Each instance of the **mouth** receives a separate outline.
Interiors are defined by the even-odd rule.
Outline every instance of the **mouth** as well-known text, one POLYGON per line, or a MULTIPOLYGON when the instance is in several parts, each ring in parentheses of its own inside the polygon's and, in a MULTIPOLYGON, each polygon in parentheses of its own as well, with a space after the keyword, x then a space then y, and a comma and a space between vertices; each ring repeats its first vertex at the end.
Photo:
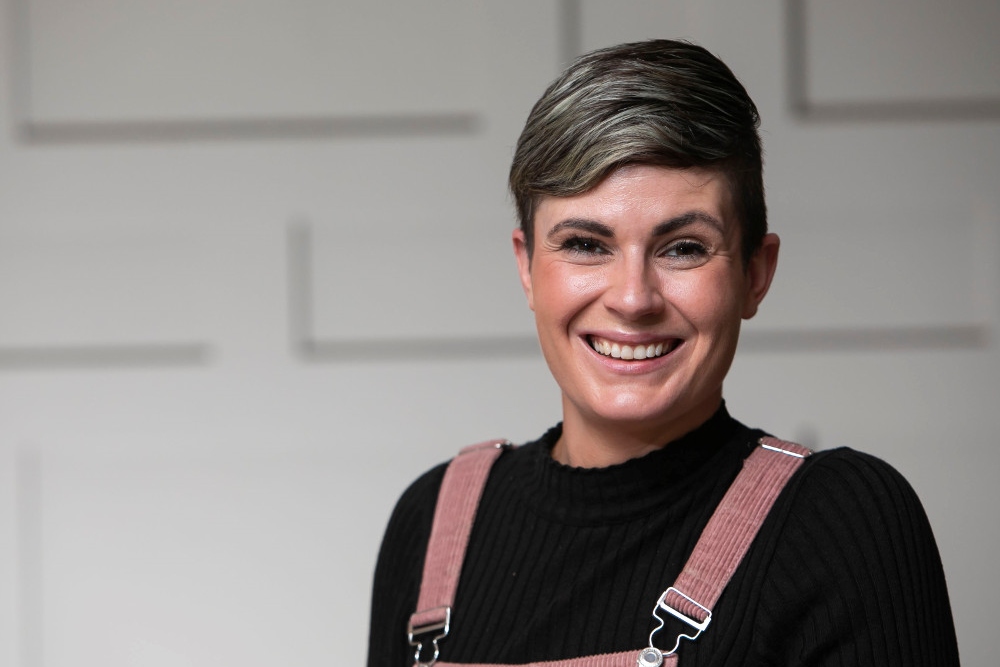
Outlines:
POLYGON ((601 355, 624 360, 640 360, 656 358, 668 354, 679 345, 680 339, 669 339, 646 344, 623 344, 595 336, 588 336, 587 340, 592 349, 601 355))

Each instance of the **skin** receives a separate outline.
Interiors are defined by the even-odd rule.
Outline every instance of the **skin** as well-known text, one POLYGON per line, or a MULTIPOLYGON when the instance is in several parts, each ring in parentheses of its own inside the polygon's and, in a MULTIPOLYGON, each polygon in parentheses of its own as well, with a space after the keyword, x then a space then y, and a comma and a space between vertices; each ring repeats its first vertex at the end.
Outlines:
POLYGON ((723 174, 708 170, 631 165, 614 172, 591 190, 571 197, 543 197, 535 213, 533 254, 529 258, 523 232, 514 230, 513 244, 522 286, 534 315, 542 352, 562 392, 563 435, 552 451, 557 461, 577 467, 605 467, 643 455, 687 433, 706 421, 720 407, 722 386, 736 350, 741 321, 754 316, 771 283, 777 263, 779 238, 770 233, 745 266, 740 255, 740 224, 734 216, 729 186, 723 174), (663 354, 652 358, 626 360, 600 354, 593 342, 635 347, 662 344, 663 354))

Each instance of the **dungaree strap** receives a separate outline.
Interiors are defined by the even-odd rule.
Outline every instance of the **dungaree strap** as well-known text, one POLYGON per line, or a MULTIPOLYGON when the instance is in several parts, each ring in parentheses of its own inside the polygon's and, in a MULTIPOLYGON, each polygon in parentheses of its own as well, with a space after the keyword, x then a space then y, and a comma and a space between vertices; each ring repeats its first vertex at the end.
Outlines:
MULTIPOLYGON (((453 663, 437 661, 433 667, 636 667, 636 657, 639 649, 616 653, 585 656, 576 658, 537 662, 517 665, 508 665, 493 663, 453 663)), ((676 667, 676 655, 664 657, 662 667, 676 667)))
POLYGON ((423 575, 416 612, 410 618, 411 643, 414 635, 424 631, 443 630, 439 638, 446 635, 462 565, 479 501, 492 465, 506 444, 506 440, 492 440, 463 448, 446 469, 437 502, 423 570, 423 575))
MULTIPOLYGON (((689 624, 698 631, 678 637, 672 649, 662 655, 662 667, 674 667, 677 663, 677 651, 682 638, 695 639, 710 622, 712 609, 748 550, 778 496, 788 481, 811 451, 800 445, 765 436, 746 459, 742 468, 711 517, 674 585, 662 593, 655 605, 653 615, 662 622, 658 612, 663 611, 689 624)), ((426 663, 420 662, 418 646, 418 664, 434 664, 438 667, 635 667, 642 648, 617 653, 507 666, 494 663, 478 664, 437 662, 437 640, 445 636, 463 559, 475 513, 489 470, 499 453, 502 441, 490 441, 464 449, 450 464, 442 483, 427 553, 417 612, 410 619, 410 641, 414 644, 415 629, 438 631, 434 643, 434 658, 426 663)), ((650 647, 657 631, 659 627, 650 636, 650 647)))
POLYGON ((745 461, 744 465, 711 517, 678 578, 665 595, 667 605, 693 619, 704 622, 748 550, 775 501, 787 482, 811 451, 800 445, 765 436, 759 441, 759 445, 745 461))

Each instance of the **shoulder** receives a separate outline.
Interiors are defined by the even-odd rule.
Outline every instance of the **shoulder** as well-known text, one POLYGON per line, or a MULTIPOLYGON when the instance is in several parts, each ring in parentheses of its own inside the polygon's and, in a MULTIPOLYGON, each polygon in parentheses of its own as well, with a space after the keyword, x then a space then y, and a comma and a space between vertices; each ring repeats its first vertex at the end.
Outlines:
POLYGON ((765 540, 770 545, 762 559, 756 559, 766 577, 758 618, 763 653, 779 653, 797 664, 823 664, 835 654, 840 661, 835 664, 926 665, 957 665, 954 633, 945 581, 933 533, 916 493, 898 470, 878 458, 846 448, 818 452, 807 458, 775 506, 774 520, 765 540))
POLYGON ((907 480, 893 466, 878 458, 846 447, 818 452, 807 458, 802 467, 790 482, 781 503, 781 531, 787 539, 790 533, 806 540, 816 548, 839 551, 854 560, 865 554, 887 559, 900 552, 910 553, 927 548, 936 551, 932 532, 919 498, 907 480))
MULTIPOLYGON (((403 492, 394 506, 385 531, 380 556, 380 562, 389 560, 392 553, 405 553, 412 562, 422 563, 426 547, 432 527, 439 494, 448 469, 455 457, 429 469, 414 480, 403 492)), ((524 467, 540 444, 540 440, 518 447, 509 448, 491 467, 488 478, 491 482, 497 479, 510 480, 512 465, 524 467)))
POLYGON ((369 634, 369 665, 404 664, 409 649, 405 641, 405 627, 410 614, 415 611, 424 556, 433 518, 437 495, 447 464, 441 464, 429 470, 414 481, 404 492, 394 508, 385 531, 374 573, 369 634))
POLYGON ((433 467, 416 478, 401 494, 391 514, 386 532, 387 537, 403 532, 429 533, 437 498, 445 472, 451 460, 433 467))
MULTIPOLYGON (((761 536, 768 545, 765 550, 779 560, 786 557, 800 569, 803 562, 827 562, 839 560, 839 573, 849 577, 880 562, 891 570, 893 561, 918 553, 936 554, 936 547, 930 526, 917 494, 901 473, 888 463, 874 456, 845 447, 817 452, 806 458, 783 490, 762 528, 761 536)), ((824 576, 820 581, 824 586, 832 582, 824 576)))
POLYGON ((442 463, 422 474, 402 493, 391 514, 383 536, 376 568, 376 589, 381 582, 392 581, 394 588, 410 582, 422 567, 424 554, 432 525, 438 494, 448 463, 442 463))
POLYGON ((815 479, 829 478, 842 480, 849 483, 864 479, 889 481, 906 484, 901 474, 888 463, 872 455, 846 447, 817 451, 807 458, 804 471, 815 479))
POLYGON ((848 448, 840 448, 817 452, 808 458, 790 485, 794 513, 802 516, 837 517, 853 523, 892 522, 914 515, 924 516, 923 509, 914 490, 904 477, 894 467, 877 457, 848 448))

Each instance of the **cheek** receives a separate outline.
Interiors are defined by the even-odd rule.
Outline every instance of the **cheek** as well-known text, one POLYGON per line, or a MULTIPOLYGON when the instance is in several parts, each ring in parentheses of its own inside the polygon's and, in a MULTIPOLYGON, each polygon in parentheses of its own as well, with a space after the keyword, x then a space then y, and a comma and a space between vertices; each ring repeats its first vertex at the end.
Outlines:
POLYGON ((740 321, 741 303, 736 285, 724 275, 696 275, 692 273, 674 277, 665 288, 669 300, 689 321, 705 330, 726 328, 729 324, 740 321))
POLYGON ((602 291, 605 283, 603 273, 599 271, 591 271, 587 272, 574 272, 565 277, 564 288, 566 295, 581 298, 589 298, 596 295, 602 291))
POLYGON ((536 315, 539 308, 544 309, 549 316, 562 317, 571 317, 574 311, 590 301, 600 293, 603 283, 600 273, 592 271, 582 272, 577 267, 561 264, 553 264, 541 268, 536 274, 533 283, 536 305, 536 315))

